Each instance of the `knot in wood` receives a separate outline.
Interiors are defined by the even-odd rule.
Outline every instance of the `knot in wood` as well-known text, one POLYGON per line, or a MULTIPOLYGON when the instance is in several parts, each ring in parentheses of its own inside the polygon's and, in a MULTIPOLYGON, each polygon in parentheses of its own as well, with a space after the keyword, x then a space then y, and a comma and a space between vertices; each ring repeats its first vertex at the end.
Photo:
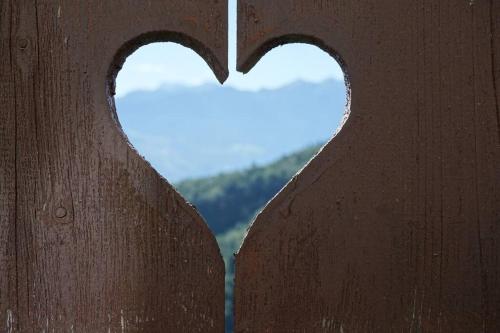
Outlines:
POLYGON ((18 45, 19 49, 24 50, 28 48, 29 43, 28 39, 24 38, 19 38, 18 41, 18 45))
POLYGON ((61 219, 67 216, 67 210, 63 207, 58 207, 55 211, 55 217, 61 219))

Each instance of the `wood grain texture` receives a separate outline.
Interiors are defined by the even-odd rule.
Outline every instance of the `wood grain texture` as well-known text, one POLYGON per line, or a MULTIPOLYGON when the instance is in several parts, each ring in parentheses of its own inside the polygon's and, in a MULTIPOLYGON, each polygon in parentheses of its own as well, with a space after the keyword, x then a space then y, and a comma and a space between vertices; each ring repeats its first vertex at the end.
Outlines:
POLYGON ((11 64, 10 16, 10 3, 0 2, 0 119, 0 330, 8 332, 13 329, 13 314, 16 310, 16 303, 8 304, 3 300, 16 298, 16 250, 15 246, 16 192, 16 177, 15 173, 16 155, 16 125, 14 91, 11 64))
POLYGON ((221 0, 123 1, 71 1, 2 0, 0 4, 0 88, 0 153, 0 330, 10 332, 97 332, 112 331, 183 332, 222 332, 224 325, 224 266, 215 239, 197 212, 130 147, 116 120, 112 95, 114 78, 125 57, 140 45, 154 41, 172 40, 193 48, 207 61, 222 81, 227 75, 227 4, 221 0))
POLYGON ((350 86, 350 116, 342 130, 295 179, 257 217, 237 256, 235 298, 236 332, 499 332, 500 328, 500 134, 498 103, 499 94, 500 6, 496 0, 393 1, 389 0, 310 0, 240 0, 238 8, 238 67, 247 73, 264 53, 276 45, 297 41, 315 44, 341 60, 350 86))

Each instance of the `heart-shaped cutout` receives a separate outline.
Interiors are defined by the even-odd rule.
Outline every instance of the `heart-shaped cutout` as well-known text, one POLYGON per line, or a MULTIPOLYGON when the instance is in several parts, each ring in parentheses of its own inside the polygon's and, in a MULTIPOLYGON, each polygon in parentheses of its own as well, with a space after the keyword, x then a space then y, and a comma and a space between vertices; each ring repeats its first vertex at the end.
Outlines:
MULTIPOLYGON (((243 85, 244 79, 229 86, 220 86, 213 82, 204 83, 212 74, 207 65, 191 50, 176 44, 157 43, 143 47, 128 58, 117 79, 116 110, 122 127, 130 142, 159 173, 172 182, 186 199, 195 205, 216 235, 226 263, 227 316, 227 331, 232 331, 231 299, 233 267, 232 256, 240 244, 248 224, 254 216, 311 158, 327 140, 331 138, 345 119, 346 89, 344 82, 338 79, 340 68, 329 55, 313 46, 287 46, 263 59, 251 74, 250 81, 260 77, 269 78, 269 68, 284 68, 289 84, 275 84, 275 89, 235 88, 238 84, 243 85), (299 67, 297 78, 303 78, 304 68, 310 68, 311 58, 318 57, 321 69, 328 62, 331 78, 320 82, 296 81, 290 72, 299 67), (289 57, 295 53, 304 59, 304 53, 308 54, 307 62, 297 63, 297 57, 289 57), (161 85, 161 76, 171 78, 171 83, 161 85), (136 90, 125 95, 126 90, 136 90)), ((284 75, 277 71, 276 76, 284 75)))

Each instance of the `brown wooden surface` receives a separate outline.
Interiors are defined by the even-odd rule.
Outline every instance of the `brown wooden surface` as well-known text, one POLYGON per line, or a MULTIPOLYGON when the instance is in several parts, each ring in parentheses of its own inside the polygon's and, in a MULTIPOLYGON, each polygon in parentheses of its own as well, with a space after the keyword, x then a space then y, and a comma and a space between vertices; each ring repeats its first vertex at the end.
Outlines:
POLYGON ((173 332, 222 332, 224 324, 224 265, 214 238, 201 218, 129 145, 114 119, 113 100, 110 95, 113 79, 124 57, 141 45, 152 41, 173 40, 193 48, 204 57, 222 81, 227 74, 227 3, 220 0, 123 1, 115 0, 68 1, 0 0, 0 221, 0 332, 91 332, 126 331, 173 332))
MULTIPOLYGON (((357 1, 239 0, 239 68, 247 72, 267 50, 280 43, 299 41, 314 43, 339 58, 349 78, 351 116, 341 132, 302 173, 282 191, 256 220, 236 260, 236 332, 421 332, 500 332, 500 127, 499 122, 500 68, 500 4, 494 0, 393 1, 387 0, 361 0, 357 1)), ((221 332, 224 324, 224 268, 215 240, 199 216, 128 144, 115 119, 112 97, 113 79, 125 56, 141 45, 151 41, 172 40, 193 48, 205 58, 221 81, 227 76, 227 4, 221 0, 121 1, 70 1, 0 0, 0 330, 8 332, 77 331, 221 332)))
POLYGON ((500 2, 493 0, 404 0, 314 1, 292 0, 240 0, 238 11, 238 63, 240 71, 249 71, 262 55, 275 45, 295 41, 310 42, 341 58, 351 87, 350 117, 342 130, 304 171, 287 186, 256 219, 237 257, 236 264, 236 332, 500 332, 500 127, 499 123, 500 37, 500 2))

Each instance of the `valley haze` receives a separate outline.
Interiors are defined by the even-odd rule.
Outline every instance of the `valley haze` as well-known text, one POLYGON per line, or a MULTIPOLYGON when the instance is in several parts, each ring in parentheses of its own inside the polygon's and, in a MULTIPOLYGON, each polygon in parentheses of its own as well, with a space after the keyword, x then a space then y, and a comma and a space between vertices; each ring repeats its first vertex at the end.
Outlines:
POLYGON ((155 91, 137 91, 116 99, 116 107, 120 122, 131 143, 155 168, 158 172, 172 182, 215 175, 224 172, 243 169, 253 165, 263 165, 304 147, 326 141, 333 136, 344 115, 346 100, 345 85, 343 81, 331 79, 320 83, 311 83, 299 81, 275 90, 241 91, 231 87, 222 87, 215 84, 207 84, 196 87, 186 87, 178 85, 166 85, 155 91))

